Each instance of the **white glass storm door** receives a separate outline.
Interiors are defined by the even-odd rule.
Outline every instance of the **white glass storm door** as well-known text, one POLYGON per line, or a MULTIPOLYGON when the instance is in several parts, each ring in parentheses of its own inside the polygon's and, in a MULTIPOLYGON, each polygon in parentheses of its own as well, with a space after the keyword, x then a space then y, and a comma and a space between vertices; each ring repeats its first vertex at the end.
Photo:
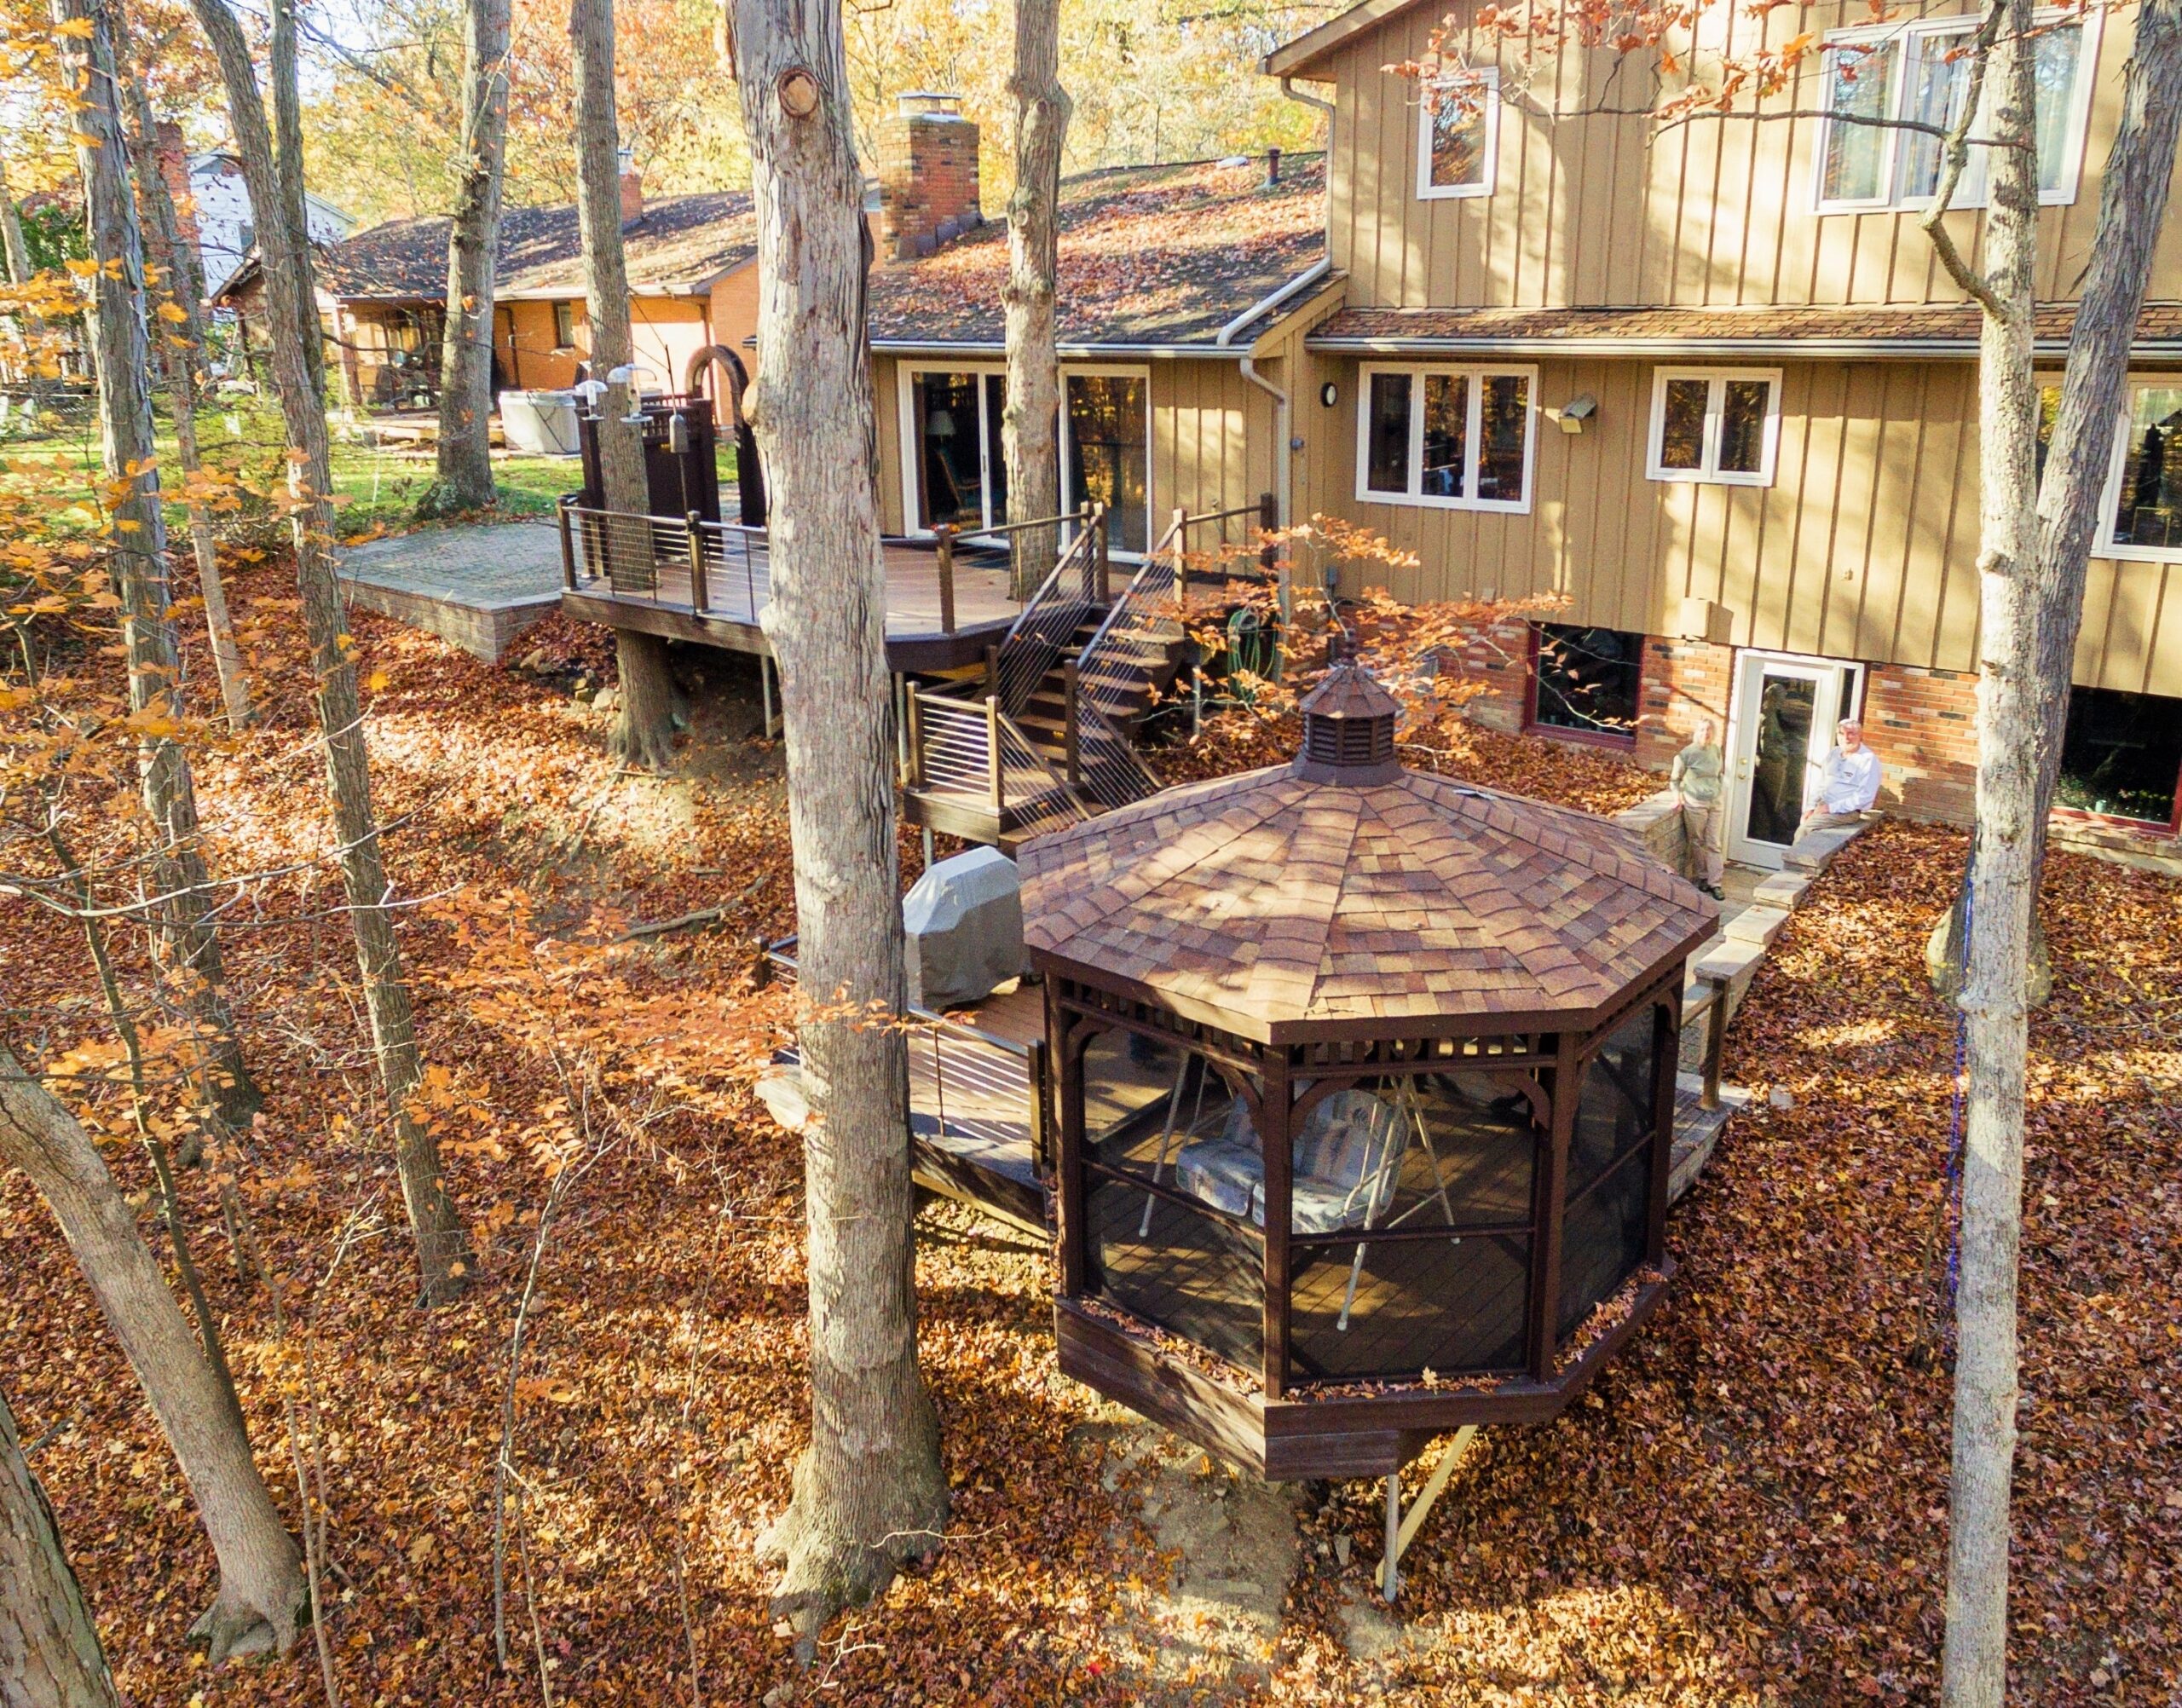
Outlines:
POLYGON ((1779 870, 1804 811, 1804 803, 1815 789, 1839 719, 1851 713, 1861 684, 1862 666, 1824 660, 1781 657, 1746 651, 1738 660, 1729 744, 1725 854, 1732 862, 1779 870))
POLYGON ((904 493, 910 513, 905 519, 909 534, 927 534, 944 523, 968 536, 1007 520, 1002 424, 1005 400, 1005 372, 993 368, 932 369, 904 368, 902 399, 904 493))
POLYGON ((1106 505, 1109 553, 1113 558, 1140 559, 1151 547, 1150 418, 1148 373, 1142 369, 1071 369, 1065 372, 1062 430, 1063 505, 1071 511, 1088 502, 1106 505))

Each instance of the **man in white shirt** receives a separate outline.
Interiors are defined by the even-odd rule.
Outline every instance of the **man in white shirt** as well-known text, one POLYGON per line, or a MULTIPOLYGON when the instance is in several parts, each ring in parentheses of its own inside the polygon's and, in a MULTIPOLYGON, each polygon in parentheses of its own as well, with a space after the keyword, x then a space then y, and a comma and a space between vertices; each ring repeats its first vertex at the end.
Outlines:
POLYGON ((1862 724, 1851 718, 1838 724, 1838 742, 1827 754, 1816 787, 1811 792, 1797 835, 1798 840, 1816 831, 1857 824, 1876 800, 1882 771, 1877 754, 1863 741, 1862 724))

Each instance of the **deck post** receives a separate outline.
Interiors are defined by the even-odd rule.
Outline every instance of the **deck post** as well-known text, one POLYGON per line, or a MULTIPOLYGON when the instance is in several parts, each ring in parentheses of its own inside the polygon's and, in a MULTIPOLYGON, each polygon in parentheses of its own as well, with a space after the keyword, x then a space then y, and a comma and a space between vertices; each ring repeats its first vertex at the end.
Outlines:
POLYGON ((997 817, 1005 814, 1005 774, 1001 747, 1001 704, 996 692, 984 701, 991 805, 997 817))
POLYGON ((956 629, 955 541, 955 531, 950 524, 940 523, 934 528, 941 632, 950 636, 956 629))
POLYGON ((773 660, 769 653, 761 652, 758 655, 761 688, 761 711, 764 737, 769 741, 773 737, 775 724, 771 671, 773 660))
POLYGON ((913 791, 921 790, 924 785, 924 745, 920 691, 915 683, 905 683, 907 706, 907 769, 908 786, 913 791))
POLYGON ((1098 598, 1102 605, 1111 605, 1112 598, 1111 582, 1111 556, 1106 525, 1106 508, 1101 501, 1091 505, 1094 548, 1095 555, 1098 598))
POLYGON ((704 616, 707 611, 707 580, 701 530, 701 516, 698 511, 692 510, 686 513, 687 543, 691 582, 691 604, 693 615, 704 616))
POLYGON ((1385 1481, 1385 1540, 1382 1587, 1383 1601, 1391 1605, 1397 1600, 1399 1587, 1400 1528, 1400 1474, 1399 1470, 1388 1474, 1385 1481))
POLYGON ((987 698, 996 701, 1001 690, 1000 652, 999 645, 989 643, 985 649, 987 698))
POLYGON ((1088 600, 1100 593, 1095 545, 1090 534, 1095 517, 1095 506, 1087 500, 1080 506, 1078 516, 1079 536, 1082 540, 1083 557, 1082 578, 1084 596, 1088 600))
POLYGON ((1078 723, 1079 665, 1076 658, 1068 658, 1063 664, 1064 703, 1063 713, 1063 734, 1066 779, 1072 788, 1081 788, 1080 737, 1078 723))
POLYGON ((1706 1017, 1706 1039, 1703 1060, 1703 1081, 1700 1107, 1709 1111, 1719 1108, 1723 1059, 1729 988, 1727 981, 1711 980, 1712 1001, 1706 1017))
POLYGON ((564 497, 555 504, 564 586, 569 591, 575 591, 579 585, 573 531, 568 499, 564 497))
MULTIPOLYGON (((1276 533, 1279 527, 1278 506, 1274 493, 1266 492, 1260 494, 1258 523, 1261 531, 1267 535, 1276 533)), ((1274 568, 1279 555, 1277 545, 1269 539, 1261 549, 1260 558, 1261 567, 1269 572, 1274 568)))
POLYGON ((1039 1174, 1050 1180, 1053 1168, 1052 1137, 1047 1101, 1048 1046, 1043 1036, 1030 1040, 1027 1047, 1026 1073, 1028 1084, 1030 1136, 1034 1164, 1039 1174))
POLYGON ((1181 620, 1186 627, 1188 623, 1190 599, 1188 580, 1186 533, 1189 516, 1186 509, 1178 507, 1172 512, 1171 529, 1175 540, 1176 587, 1181 620))

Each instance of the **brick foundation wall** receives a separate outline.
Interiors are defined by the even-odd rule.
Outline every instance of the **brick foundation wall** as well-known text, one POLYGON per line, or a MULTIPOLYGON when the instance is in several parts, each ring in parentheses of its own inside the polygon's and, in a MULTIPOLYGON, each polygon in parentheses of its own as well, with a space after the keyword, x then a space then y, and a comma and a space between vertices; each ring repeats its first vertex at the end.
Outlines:
POLYGON ((1862 715, 1867 739, 1882 760, 1881 808, 1913 818, 1968 825, 1973 816, 1977 754, 1975 676, 1906 666, 1879 665, 1867 669, 1862 715))
POLYGON ((1734 649, 1725 645, 1647 636, 1642 663, 1639 713, 1635 754, 1637 762, 1648 769, 1665 770, 1690 740, 1700 720, 1711 718, 1716 742, 1725 743, 1734 668, 1734 649))

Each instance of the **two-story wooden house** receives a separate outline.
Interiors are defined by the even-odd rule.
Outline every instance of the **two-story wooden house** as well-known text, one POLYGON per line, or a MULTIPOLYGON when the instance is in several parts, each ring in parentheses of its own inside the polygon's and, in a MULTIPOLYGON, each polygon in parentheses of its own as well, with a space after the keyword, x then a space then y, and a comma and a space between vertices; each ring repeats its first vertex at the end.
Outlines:
MULTIPOLYGON (((1603 51, 1522 57, 1480 41, 1443 87, 1389 69, 1425 59, 1450 0, 1365 0, 1263 61, 1290 92, 1331 108, 1328 154, 1090 173, 1064 184, 1060 249, 1064 497, 1108 504, 1116 557, 1140 553, 1172 510, 1227 511, 1273 492, 1284 521, 1323 512, 1374 527, 1419 560, 1392 590, 1409 598, 1561 597, 1556 620, 1492 638, 1463 662, 1489 689, 1475 715, 1565 737, 1619 744, 1659 767, 1710 717, 1731 758, 1730 856, 1777 863, 1837 719, 1857 713, 1885 764, 1885 807, 1961 822, 1971 813, 1977 632, 1976 315, 1918 226, 1937 177, 1931 138, 1863 120, 1946 118, 1966 90, 1960 0, 1876 25, 1856 1, 1714 9, 1696 61, 1815 33, 1823 43, 1763 112, 1660 126, 1651 65, 1603 51)), ((976 130, 950 96, 911 95, 880 136, 871 314, 886 528, 914 539, 942 522, 971 535, 1008 516, 1001 453, 1002 234, 978 206, 976 130)), ((2166 467, 2182 410, 2182 236, 2165 238, 2144 314, 2082 627, 2060 789, 2062 834, 2173 859, 2182 765, 2182 457, 2166 467)), ((2131 7, 2054 19, 2040 39, 2041 353, 2058 371, 2088 251, 2136 14, 2131 7)), ((1948 222, 1974 256, 1982 222, 1980 166, 1948 222)))
MULTIPOLYGON (((1318 85, 1333 106, 1325 228, 1332 280, 1285 360, 1261 365, 1291 400, 1290 507, 1365 522, 1417 553, 1421 566, 1394 591, 1409 597, 1560 593, 1570 601, 1542 661, 1534 639, 1470 661, 1492 685, 1486 715, 1582 738, 1623 742, 1661 764, 1706 715, 1726 732, 1733 788, 1729 853, 1769 864, 1792 833, 1806 772, 1839 717, 1860 713, 1886 768, 1882 805, 1922 816, 1966 819, 1972 793, 1977 612, 1976 319, 1916 224, 1937 174, 1930 140, 1856 118, 1940 118, 1960 109, 1968 61, 1948 57, 1973 18, 1953 5, 1875 26, 1856 3, 1720 9, 1700 46, 1736 53, 1815 31, 1827 44, 1765 108, 1773 114, 1658 126, 1648 67, 1601 50, 1532 60, 1479 41, 1445 90, 1388 69, 1424 57, 1447 0, 1368 0, 1267 56, 1266 73, 1318 85)), ((2072 833, 2153 849, 2175 831, 2182 744, 2182 458, 2167 468, 2182 401, 2182 234, 2165 235, 2143 320, 2076 661, 2061 793, 2072 833)), ((2093 234, 2136 9, 2066 20, 2040 40, 2041 352, 2058 369, 2093 234)), ((1981 222, 1976 172, 1950 227, 1974 255, 1981 222)))

